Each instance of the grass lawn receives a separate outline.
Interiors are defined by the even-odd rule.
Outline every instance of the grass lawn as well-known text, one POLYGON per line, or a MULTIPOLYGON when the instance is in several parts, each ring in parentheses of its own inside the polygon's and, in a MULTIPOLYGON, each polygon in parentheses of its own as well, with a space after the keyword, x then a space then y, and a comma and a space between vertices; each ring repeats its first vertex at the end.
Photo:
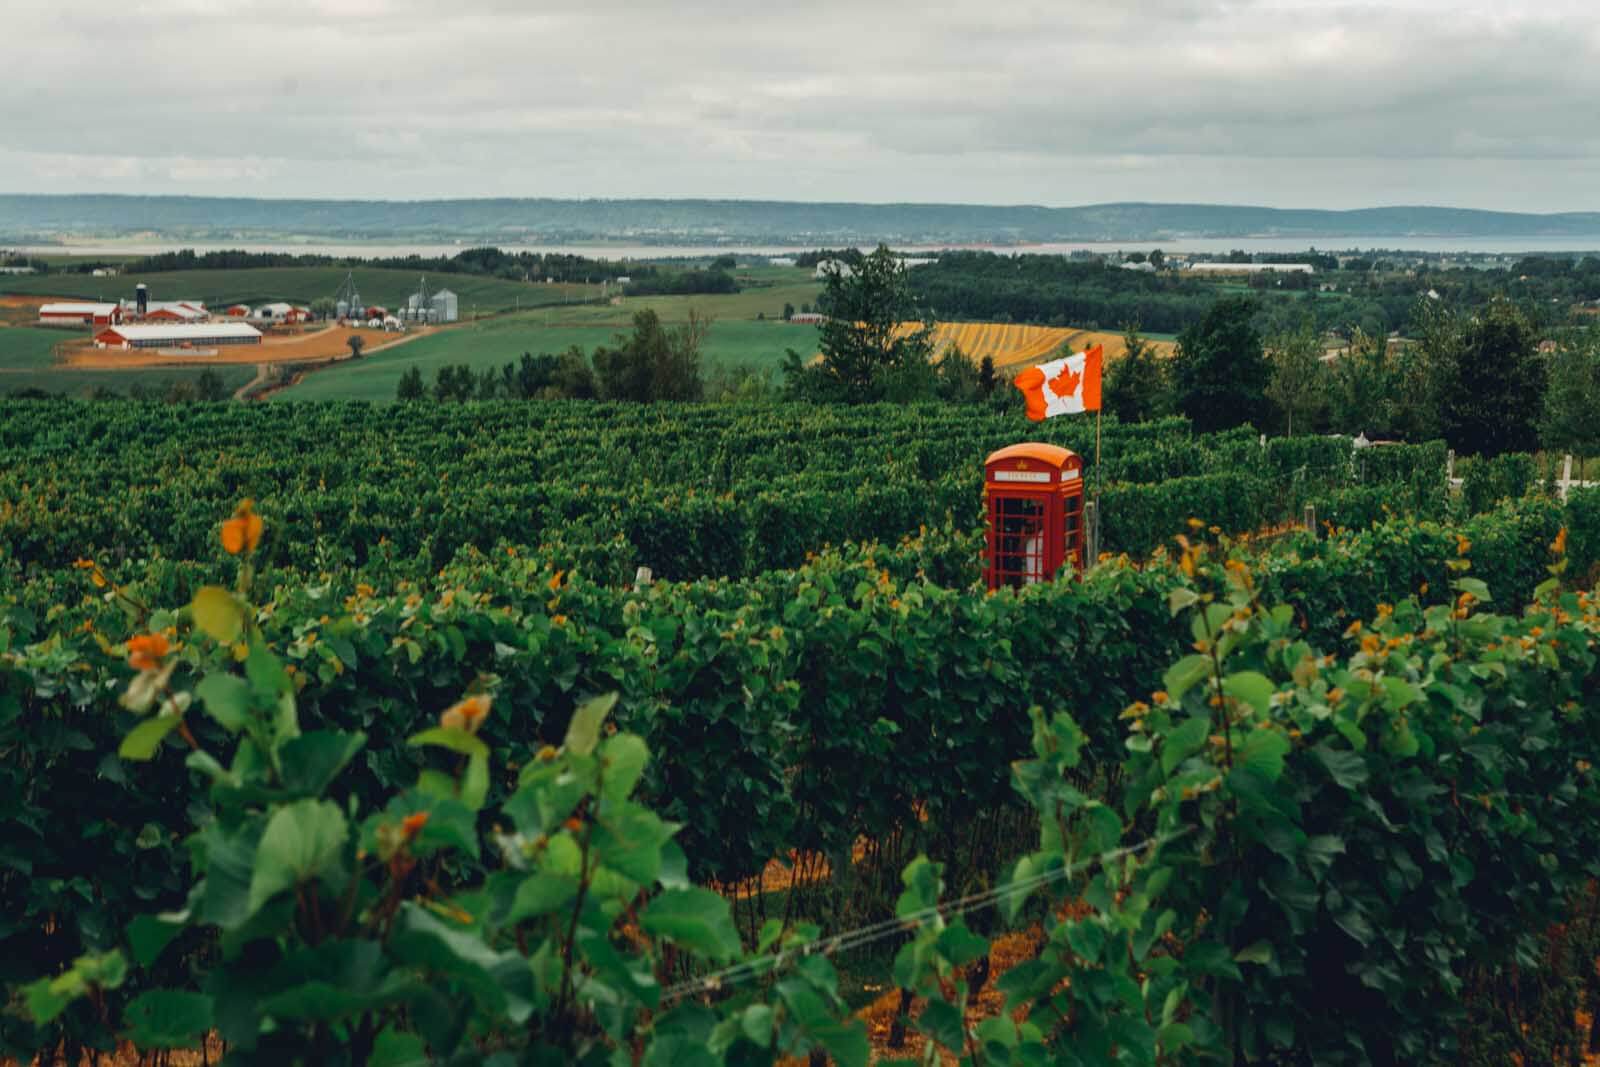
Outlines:
MULTIPOLYGON (((147 283, 152 300, 196 299, 218 309, 232 303, 253 304, 281 300, 306 304, 319 297, 332 297, 349 272, 344 267, 287 267, 163 272, 102 278, 84 274, 57 274, 0 278, 0 292, 109 300, 132 297, 137 283, 147 283)), ((461 317, 503 310, 598 297, 599 288, 580 285, 529 283, 468 275, 436 274, 427 278, 430 292, 445 287, 458 294, 461 317)), ((392 309, 417 289, 419 272, 393 269, 355 268, 354 277, 363 300, 392 309)))
MULTIPOLYGON (((658 313, 668 322, 684 320, 691 300, 698 308, 717 298, 641 298, 621 308, 568 308, 506 316, 447 329, 361 360, 308 374, 299 385, 274 395, 274 399, 299 400, 355 399, 384 402, 393 400, 400 377, 415 365, 430 384, 441 366, 467 363, 477 371, 518 361, 523 353, 559 353, 576 344, 587 354, 627 329, 632 312, 657 301, 666 302, 658 313), (589 315, 602 310, 610 315, 589 315)), ((702 349, 702 368, 709 371, 717 367, 752 366, 760 369, 777 368, 789 346, 808 354, 816 349, 816 327, 791 325, 781 322, 717 318, 702 349)))
POLYGON ((0 328, 0 370, 35 370, 49 368, 52 364, 52 346, 59 342, 78 339, 78 332, 52 329, 21 327, 0 328))

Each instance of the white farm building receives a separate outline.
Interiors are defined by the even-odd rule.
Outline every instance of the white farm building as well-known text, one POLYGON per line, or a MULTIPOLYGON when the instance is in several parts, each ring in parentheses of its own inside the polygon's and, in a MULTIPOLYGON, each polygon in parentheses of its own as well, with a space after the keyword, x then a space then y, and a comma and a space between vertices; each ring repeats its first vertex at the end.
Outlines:
POLYGON ((226 345, 261 344, 262 334, 250 324, 233 322, 122 325, 110 327, 95 334, 94 343, 97 348, 134 349, 161 349, 212 348, 226 345))
POLYGON ((1312 264, 1300 263, 1226 263, 1208 262, 1190 264, 1189 270, 1196 273, 1225 274, 1270 273, 1290 273, 1315 274, 1315 269, 1312 264))

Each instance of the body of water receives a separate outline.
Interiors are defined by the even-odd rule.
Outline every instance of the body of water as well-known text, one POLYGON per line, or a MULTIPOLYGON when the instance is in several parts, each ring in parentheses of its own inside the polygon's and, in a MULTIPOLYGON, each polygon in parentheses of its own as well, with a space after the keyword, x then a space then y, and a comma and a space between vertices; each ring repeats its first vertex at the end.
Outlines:
MULTIPOLYGON (((1168 253, 1225 253, 1239 248, 1249 252, 1290 253, 1315 248, 1322 251, 1403 251, 1437 253, 1515 254, 1529 252, 1600 252, 1600 234, 1592 237, 1433 237, 1429 236, 1184 238, 1165 241, 1069 242, 1015 245, 961 244, 895 244, 896 249, 911 252, 930 252, 956 248, 1011 254, 1069 254, 1076 251, 1109 253, 1159 248, 1168 253)), ((18 246, 16 250, 28 254, 104 257, 151 255, 185 249, 199 252, 233 250, 261 253, 312 254, 339 257, 451 256, 486 242, 422 243, 384 242, 363 243, 312 241, 195 241, 139 239, 135 240, 18 246)), ((661 245, 583 243, 575 244, 500 244, 506 252, 556 253, 615 260, 643 260, 737 256, 788 256, 815 250, 817 246, 751 245, 661 245)))

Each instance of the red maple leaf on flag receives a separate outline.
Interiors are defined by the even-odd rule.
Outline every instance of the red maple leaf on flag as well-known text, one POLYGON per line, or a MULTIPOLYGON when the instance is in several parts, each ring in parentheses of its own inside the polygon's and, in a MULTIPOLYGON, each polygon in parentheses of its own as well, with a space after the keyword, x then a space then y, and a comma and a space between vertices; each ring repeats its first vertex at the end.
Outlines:
POLYGON ((1081 378, 1081 373, 1073 371, 1070 365, 1065 365, 1059 375, 1049 380, 1048 385, 1052 392, 1059 397, 1067 397, 1076 394, 1081 378))

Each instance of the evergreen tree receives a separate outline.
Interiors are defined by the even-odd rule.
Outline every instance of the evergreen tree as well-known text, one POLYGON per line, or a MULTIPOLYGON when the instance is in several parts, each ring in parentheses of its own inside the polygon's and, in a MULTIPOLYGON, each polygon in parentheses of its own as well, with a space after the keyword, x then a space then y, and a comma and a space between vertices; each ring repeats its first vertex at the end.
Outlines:
POLYGON ((1252 320, 1258 305, 1247 296, 1219 299, 1199 322, 1180 333, 1173 369, 1177 409, 1191 420, 1197 432, 1214 432, 1247 423, 1260 426, 1264 422, 1265 392, 1270 375, 1261 340, 1252 320))
POLYGON ((396 398, 401 401, 413 401, 425 399, 426 394, 426 388, 419 368, 413 365, 402 375, 397 386, 396 398))

